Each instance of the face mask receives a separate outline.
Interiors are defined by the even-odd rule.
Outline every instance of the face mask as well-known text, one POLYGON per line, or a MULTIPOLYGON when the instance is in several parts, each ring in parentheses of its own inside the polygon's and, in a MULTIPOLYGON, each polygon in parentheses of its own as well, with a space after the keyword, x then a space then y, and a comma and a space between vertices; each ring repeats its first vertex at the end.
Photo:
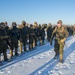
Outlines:
POLYGON ((25 26, 25 24, 22 25, 25 26))
POLYGON ((13 26, 13 28, 16 28, 16 26, 13 26))

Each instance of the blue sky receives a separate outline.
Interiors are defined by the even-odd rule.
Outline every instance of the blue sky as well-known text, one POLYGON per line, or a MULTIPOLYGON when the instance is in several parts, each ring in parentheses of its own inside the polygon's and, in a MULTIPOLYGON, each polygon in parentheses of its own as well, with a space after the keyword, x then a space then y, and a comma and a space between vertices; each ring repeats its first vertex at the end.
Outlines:
POLYGON ((0 22, 2 22, 7 21, 8 23, 9 24, 10 24, 15 21, 17 24, 21 24, 22 20, 24 20, 28 23, 32 23, 33 25, 34 21, 38 21, 36 22, 41 24, 43 23, 47 23, 47 24, 49 23, 56 24, 59 19, 60 19, 62 20, 64 24, 75 24, 75 0, 0 0, 0 22))

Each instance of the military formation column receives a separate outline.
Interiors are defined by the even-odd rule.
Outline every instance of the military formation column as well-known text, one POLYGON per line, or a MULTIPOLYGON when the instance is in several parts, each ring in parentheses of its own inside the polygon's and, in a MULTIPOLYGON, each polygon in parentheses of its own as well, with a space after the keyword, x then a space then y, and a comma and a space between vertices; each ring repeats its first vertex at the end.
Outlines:
POLYGON ((51 23, 47 24, 49 25, 45 24, 41 24, 43 25, 36 23, 38 22, 34 22, 34 24, 29 24, 24 21, 22 21, 21 25, 17 25, 17 23, 16 22, 12 22, 12 25, 9 27, 7 22, 1 22, 0 25, 0 63, 2 63, 1 55, 3 52, 4 60, 4 61, 8 61, 9 60, 7 55, 7 51, 9 48, 10 54, 10 58, 11 60, 14 56, 18 56, 18 55, 26 52, 29 51, 36 49, 39 45, 40 46, 44 45, 46 41, 45 40, 47 40, 47 42, 50 42, 50 47, 52 44, 53 38, 55 42, 54 44, 54 48, 55 54, 54 59, 58 58, 59 55, 60 59, 61 64, 62 63, 64 59, 63 58, 63 51, 65 40, 68 38, 66 37, 73 35, 74 37, 75 31, 75 26, 66 26, 62 25, 62 21, 60 20, 58 21, 56 26, 51 25, 51 23), (45 34, 46 36, 45 32, 47 32, 47 38, 45 39, 45 34), (27 47, 28 45, 28 49, 27 47))

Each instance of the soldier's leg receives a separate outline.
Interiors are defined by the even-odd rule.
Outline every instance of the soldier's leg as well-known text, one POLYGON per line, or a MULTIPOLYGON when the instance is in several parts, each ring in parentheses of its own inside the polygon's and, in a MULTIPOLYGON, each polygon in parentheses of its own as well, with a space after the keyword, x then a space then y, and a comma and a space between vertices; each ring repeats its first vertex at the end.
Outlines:
POLYGON ((52 45, 52 39, 50 39, 50 45, 52 45))
POLYGON ((31 50, 31 44, 29 44, 29 50, 31 50))
POLYGON ((48 34, 47 36, 47 42, 48 40, 48 34))
POLYGON ((14 50, 10 49, 10 58, 14 57, 13 56, 13 51, 14 50))
POLYGON ((35 40, 35 46, 37 46, 37 37, 35 40))
POLYGON ((30 44, 30 50, 34 49, 33 48, 33 44, 34 43, 30 44))
POLYGON ((18 56, 19 55, 18 52, 18 40, 15 44, 15 55, 18 56))
POLYGON ((35 38, 33 41, 33 49, 35 46, 35 38))
POLYGON ((0 54, 0 66, 4 65, 3 64, 1 60, 1 52, 0 54))
POLYGON ((44 40, 43 38, 42 43, 44 46, 44 40))
POLYGON ((42 39, 42 43, 44 46, 44 40, 45 40, 43 35, 42 39))
POLYGON ((41 37, 39 35, 39 45, 41 45, 41 41, 40 43, 41 37))
POLYGON ((14 50, 13 44, 11 44, 10 53, 10 58, 14 57, 13 56, 13 48, 14 50))
POLYGON ((23 43, 20 41, 19 40, 20 46, 20 53, 22 53, 22 47, 23 43))
POLYGON ((64 43, 60 43, 60 49, 59 47, 60 57, 60 62, 63 62, 63 53, 64 43))
POLYGON ((29 37, 29 50, 33 49, 32 48, 33 40, 32 36, 30 39, 29 37))
POLYGON ((18 52, 18 48, 15 48, 15 55, 18 56, 19 55, 18 52))
POLYGON ((35 48, 33 46, 33 42, 31 45, 32 49, 35 48))
POLYGON ((41 45, 43 45, 43 35, 41 38, 41 45))
POLYGON ((57 40, 55 39, 54 49, 55 53, 55 57, 54 58, 59 55, 59 45, 57 40))
POLYGON ((24 51, 26 52, 27 51, 26 48, 26 44, 24 47, 24 51))
POLYGON ((48 43, 50 41, 50 37, 48 35, 48 43))
POLYGON ((74 31, 73 33, 73 38, 74 36, 74 31))
POLYGON ((29 50, 31 50, 31 40, 29 36, 29 50))
POLYGON ((1 61, 1 52, 0 54, 0 63, 1 61))
POLYGON ((55 38, 54 50, 56 54, 59 54, 59 44, 57 40, 55 38))
POLYGON ((6 55, 7 50, 3 50, 4 60, 4 61, 8 61, 7 54, 6 55))
POLYGON ((50 44, 51 46, 52 44, 52 40, 54 39, 51 38, 51 34, 49 38, 50 44))
POLYGON ((24 51, 28 50, 26 48, 26 40, 23 44, 24 47, 24 51))
POLYGON ((42 45, 42 39, 40 39, 40 45, 42 45))
POLYGON ((32 48, 32 44, 30 44, 30 51, 32 48))
POLYGON ((31 49, 35 48, 33 46, 33 40, 32 38, 31 45, 31 49))
POLYGON ((1 53, 3 53, 3 50, 0 50, 0 63, 1 61, 1 53))

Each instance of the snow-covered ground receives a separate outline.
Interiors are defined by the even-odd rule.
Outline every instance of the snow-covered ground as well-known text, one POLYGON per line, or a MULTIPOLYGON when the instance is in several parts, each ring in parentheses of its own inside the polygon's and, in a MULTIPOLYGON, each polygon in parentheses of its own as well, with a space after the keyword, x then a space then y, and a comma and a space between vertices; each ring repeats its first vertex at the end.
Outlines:
POLYGON ((22 55, 17 57, 12 61, 8 63, 4 63, 4 65, 2 66, 0 66, 0 75, 75 75, 75 37, 69 37, 66 42, 65 44, 64 51, 64 58, 65 62, 63 64, 59 62, 59 59, 54 60, 53 58, 54 56, 55 55, 53 46, 50 46, 50 44, 46 42, 46 44, 42 46, 38 47, 36 47, 38 48, 30 52, 23 54, 22 55))

